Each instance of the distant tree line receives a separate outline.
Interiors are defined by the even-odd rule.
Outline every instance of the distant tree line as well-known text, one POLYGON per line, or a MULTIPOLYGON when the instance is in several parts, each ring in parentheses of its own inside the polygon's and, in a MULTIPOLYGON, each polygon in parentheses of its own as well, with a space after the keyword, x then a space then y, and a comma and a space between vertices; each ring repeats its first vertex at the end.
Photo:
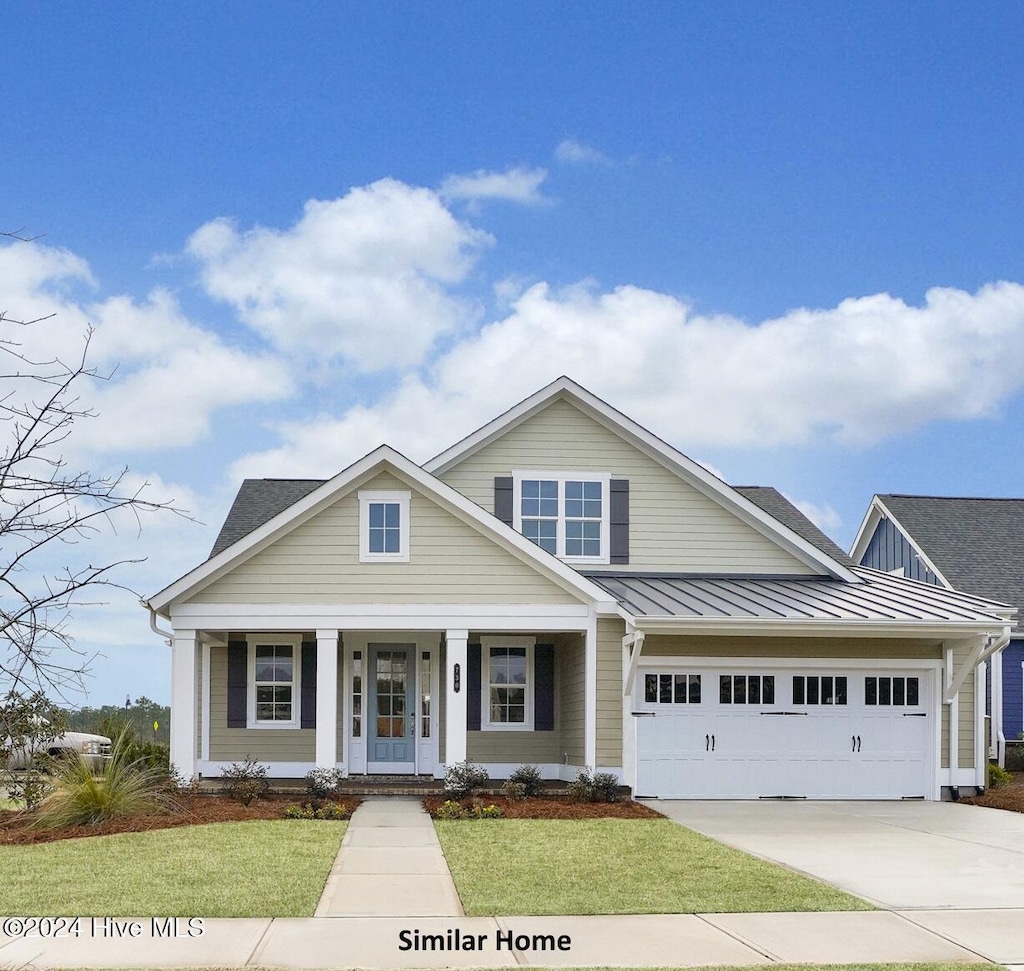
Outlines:
POLYGON ((130 728, 138 739, 163 745, 169 745, 170 706, 159 704, 144 696, 140 696, 133 701, 126 697, 126 704, 121 706, 109 705, 98 707, 84 707, 65 713, 69 730, 108 735, 116 734, 116 727, 124 725, 130 728), (154 731, 154 722, 158 727, 154 731))

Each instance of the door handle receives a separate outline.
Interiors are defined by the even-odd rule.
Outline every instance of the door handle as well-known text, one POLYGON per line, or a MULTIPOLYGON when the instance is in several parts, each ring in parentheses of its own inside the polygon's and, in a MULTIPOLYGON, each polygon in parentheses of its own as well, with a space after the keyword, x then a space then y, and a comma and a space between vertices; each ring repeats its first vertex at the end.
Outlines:
POLYGON ((856 752, 856 736, 852 734, 851 739, 851 752, 856 752))
POLYGON ((857 747, 857 752, 861 752, 861 738, 858 734, 856 737, 857 747))
POLYGON ((706 751, 710 751, 710 735, 706 734, 705 738, 706 742, 706 751))

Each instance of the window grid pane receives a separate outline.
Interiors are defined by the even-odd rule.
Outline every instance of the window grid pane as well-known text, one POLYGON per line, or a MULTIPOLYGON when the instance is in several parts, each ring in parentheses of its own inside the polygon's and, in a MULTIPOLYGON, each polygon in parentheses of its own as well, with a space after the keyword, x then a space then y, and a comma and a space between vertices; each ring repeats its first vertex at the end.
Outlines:
POLYGON ((496 724, 525 724, 526 718, 527 648, 507 647, 509 648, 490 648, 489 661, 489 690, 490 722, 496 724))
POLYGON ((570 480, 565 482, 565 556, 580 556, 601 557, 602 483, 597 481, 578 481, 570 480))
POLYGON ((400 503, 370 502, 369 507, 369 524, 368 549, 370 553, 400 553, 400 503))
POLYGON ((290 722, 292 718, 294 671, 293 647, 289 645, 258 645, 255 649, 255 668, 254 677, 255 699, 256 721, 290 722))

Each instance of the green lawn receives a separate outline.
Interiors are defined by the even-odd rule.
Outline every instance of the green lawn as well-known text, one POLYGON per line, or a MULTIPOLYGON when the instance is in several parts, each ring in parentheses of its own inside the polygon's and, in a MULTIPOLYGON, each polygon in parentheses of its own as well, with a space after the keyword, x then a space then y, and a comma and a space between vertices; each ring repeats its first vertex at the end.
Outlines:
POLYGON ((344 822, 285 820, 211 824, 10 847, 0 850, 0 913, 14 916, 68 914, 86 916, 166 916, 242 917, 261 916, 299 917, 313 914, 347 826, 344 822))
POLYGON ((623 914, 869 910, 876 908, 864 901, 772 863, 764 862, 666 820, 600 820, 435 821, 436 831, 467 915, 623 914))

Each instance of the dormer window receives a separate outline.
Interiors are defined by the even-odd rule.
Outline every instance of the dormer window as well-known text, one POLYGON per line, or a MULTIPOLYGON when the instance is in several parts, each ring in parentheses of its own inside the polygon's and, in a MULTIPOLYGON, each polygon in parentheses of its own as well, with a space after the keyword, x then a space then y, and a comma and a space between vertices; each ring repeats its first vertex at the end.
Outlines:
POLYGON ((358 493, 360 513, 360 562, 409 562, 409 519, 410 493, 406 491, 363 490, 358 493))
POLYGON ((566 472, 524 472, 513 473, 514 503, 514 527, 541 548, 567 561, 590 563, 609 563, 609 475, 600 473, 566 472))

